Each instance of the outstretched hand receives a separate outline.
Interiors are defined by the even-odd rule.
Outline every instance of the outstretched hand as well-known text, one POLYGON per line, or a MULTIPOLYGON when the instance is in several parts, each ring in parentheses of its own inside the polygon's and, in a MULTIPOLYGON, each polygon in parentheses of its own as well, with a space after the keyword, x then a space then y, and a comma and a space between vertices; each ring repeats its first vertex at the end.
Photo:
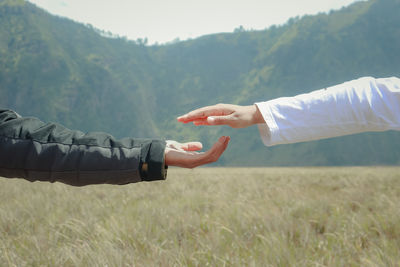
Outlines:
POLYGON ((217 161, 227 147, 230 140, 230 136, 222 136, 212 147, 211 149, 205 152, 196 152, 202 149, 202 144, 198 142, 181 143, 174 141, 167 141, 165 152, 165 164, 169 166, 176 166, 186 168, 194 168, 199 166, 217 161))
POLYGON ((227 104, 217 104, 217 105, 200 108, 190 112, 177 118, 178 122, 187 123, 192 122, 196 125, 227 125, 233 128, 243 128, 259 123, 266 123, 256 105, 246 106, 242 106, 227 104))

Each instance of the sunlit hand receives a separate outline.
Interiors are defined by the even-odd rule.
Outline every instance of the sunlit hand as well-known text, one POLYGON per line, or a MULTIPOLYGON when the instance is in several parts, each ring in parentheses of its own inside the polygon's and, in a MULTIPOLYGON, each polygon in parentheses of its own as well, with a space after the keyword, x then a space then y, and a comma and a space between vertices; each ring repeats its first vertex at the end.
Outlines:
POLYGON ((178 122, 187 123, 192 122, 196 125, 227 125, 233 128, 243 128, 259 123, 266 123, 256 105, 247 106, 243 106, 227 104, 217 104, 217 105, 200 108, 190 112, 177 118, 178 122))
POLYGON ((174 141, 167 141, 165 152, 165 164, 169 166, 176 166, 186 168, 194 168, 199 166, 217 161, 227 147, 230 140, 230 136, 222 136, 212 147, 211 149, 205 152, 196 152, 202 149, 202 144, 198 142, 181 143, 174 141))

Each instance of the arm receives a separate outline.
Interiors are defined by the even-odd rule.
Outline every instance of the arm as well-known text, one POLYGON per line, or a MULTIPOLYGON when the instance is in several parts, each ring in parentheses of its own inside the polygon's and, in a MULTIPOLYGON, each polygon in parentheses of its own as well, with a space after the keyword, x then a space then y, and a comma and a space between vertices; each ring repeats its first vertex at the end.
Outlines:
POLYGON ((85 134, 79 131, 74 131, 57 124, 43 122, 35 118, 23 118, 11 110, 0 110, 0 176, 11 178, 15 177, 22 178, 32 181, 48 181, 53 182, 57 181, 72 185, 79 186, 91 184, 123 184, 146 181, 162 180, 166 178, 166 164, 176 165, 180 164, 183 167, 194 167, 211 162, 207 156, 219 157, 225 149, 229 140, 224 139, 217 142, 211 150, 204 153, 197 153, 192 151, 201 149, 201 144, 195 142, 184 144, 177 143, 175 147, 166 146, 165 141, 160 140, 127 138, 118 140, 105 133, 93 133, 85 134))
POLYGON ((235 128, 246 127, 258 123, 262 140, 267 146, 313 140, 370 131, 400 130, 400 80, 396 78, 379 79, 369 78, 362 78, 325 89, 293 97, 281 98, 258 103, 254 106, 241 106, 220 104, 199 109, 188 113, 178 118, 178 121, 185 123, 192 122, 196 125, 229 125, 235 128))
POLYGON ((35 118, 24 118, 9 110, 0 110, 0 176, 7 177, 18 177, 33 181, 48 181, 53 182, 57 181, 76 186, 105 183, 112 184, 124 184, 142 181, 149 181, 165 179, 166 173, 164 166, 164 156, 165 142, 160 140, 142 139, 127 139, 117 140, 105 133, 93 133, 85 134, 79 131, 74 131, 53 123, 45 123, 35 118), (143 166, 147 167, 142 171, 143 166))
POLYGON ((272 145, 293 143, 335 137, 370 131, 400 130, 400 80, 396 78, 377 79, 366 77, 309 93, 287 98, 281 98, 265 102, 257 103, 266 124, 259 126, 261 136, 265 145, 272 145))

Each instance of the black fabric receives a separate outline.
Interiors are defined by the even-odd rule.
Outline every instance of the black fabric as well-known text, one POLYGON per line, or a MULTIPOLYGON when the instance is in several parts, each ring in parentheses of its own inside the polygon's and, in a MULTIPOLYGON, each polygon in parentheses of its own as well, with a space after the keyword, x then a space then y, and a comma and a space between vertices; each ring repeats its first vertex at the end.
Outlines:
POLYGON ((166 166, 164 166, 164 158, 165 142, 161 141, 152 141, 149 147, 149 150, 145 157, 144 162, 147 162, 148 166, 148 169, 146 177, 142 178, 146 181, 150 181, 159 180, 159 176, 160 176, 159 170, 163 170, 162 176, 166 177, 166 166), (158 160, 161 159, 162 157, 162 160, 158 160))
POLYGON ((11 110, 0 110, 0 176, 12 178, 22 178, 32 181, 48 181, 53 182, 57 181, 76 186, 105 183, 110 184, 124 184, 142 181, 149 181, 165 179, 164 156, 165 142, 161 140, 126 138, 119 140, 108 134, 98 132, 85 134, 79 131, 74 131, 54 123, 45 123, 35 118, 23 118, 11 110), (145 162, 149 167, 145 177, 141 175, 140 168, 145 162))

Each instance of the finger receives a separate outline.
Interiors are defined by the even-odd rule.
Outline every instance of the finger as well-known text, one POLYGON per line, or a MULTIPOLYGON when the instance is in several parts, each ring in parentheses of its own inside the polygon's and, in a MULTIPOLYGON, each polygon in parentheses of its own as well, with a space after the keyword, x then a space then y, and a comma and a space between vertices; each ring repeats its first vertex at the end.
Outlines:
POLYGON ((231 125, 234 117, 231 115, 227 115, 229 116, 211 116, 207 118, 207 121, 208 125, 231 125))
POLYGON ((228 106, 223 104, 218 104, 220 105, 209 106, 198 109, 197 109, 179 117, 176 119, 180 122, 187 123, 195 120, 207 118, 209 116, 216 116, 227 115, 233 112, 228 106))
POLYGON ((229 116, 211 116, 204 119, 198 119, 193 121, 193 124, 197 126, 203 126, 222 125, 232 125, 234 118, 232 115, 227 115, 229 116))
POLYGON ((213 154, 218 157, 217 158, 216 160, 219 158, 226 149, 229 143, 230 139, 230 137, 228 136, 222 136, 224 137, 220 137, 217 143, 213 145, 213 147, 211 150, 210 154, 213 154))
POLYGON ((228 146, 231 139, 230 136, 226 136, 228 137, 225 139, 223 151, 224 152, 228 146))
POLYGON ((182 144, 176 141, 172 140, 167 140, 166 143, 166 147, 178 150, 183 150, 182 145, 182 144))
POLYGON ((228 145, 230 139, 231 138, 227 136, 223 136, 219 138, 219 139, 212 147, 211 149, 204 153, 196 155, 197 158, 198 156, 198 161, 196 162, 196 166, 198 166, 206 164, 217 161, 226 149, 228 145))
POLYGON ((176 141, 172 140, 167 140, 166 143, 166 147, 171 148, 176 150, 187 151, 197 151, 202 149, 203 147, 201 142, 194 142, 180 143, 176 141))
POLYGON ((206 126, 211 125, 207 122, 207 118, 203 118, 205 119, 199 119, 192 121, 194 125, 198 126, 203 125, 208 125, 206 126))
POLYGON ((186 142, 188 143, 183 143, 181 146, 182 149, 186 151, 198 151, 202 149, 203 148, 202 143, 198 142, 186 142))

